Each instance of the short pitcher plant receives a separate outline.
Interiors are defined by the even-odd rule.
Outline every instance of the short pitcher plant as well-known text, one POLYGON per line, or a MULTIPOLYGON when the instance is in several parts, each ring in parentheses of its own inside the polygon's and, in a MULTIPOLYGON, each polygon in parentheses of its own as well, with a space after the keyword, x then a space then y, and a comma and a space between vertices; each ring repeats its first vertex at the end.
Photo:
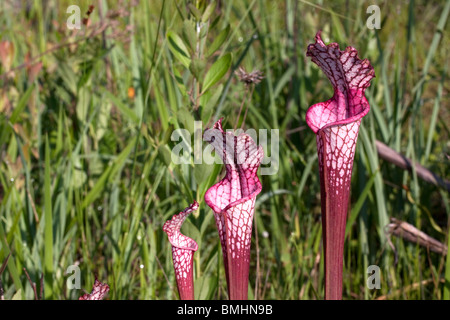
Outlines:
POLYGON ((178 214, 173 216, 171 220, 166 221, 163 227, 163 231, 167 233, 170 242, 172 246, 172 255, 176 278, 179 296, 181 300, 194 300, 193 266, 193 258, 194 252, 198 250, 198 245, 194 240, 180 233, 180 230, 183 223, 189 214, 197 210, 199 205, 195 200, 190 206, 178 214))
POLYGON ((263 156, 263 150, 261 146, 258 147, 251 137, 243 132, 237 136, 231 133, 223 132, 221 119, 210 129, 205 130, 203 139, 212 145, 225 164, 226 174, 222 180, 208 189, 205 195, 205 201, 213 210, 221 242, 229 299, 234 300, 244 300, 248 298, 248 285, 252 224, 256 196, 261 192, 262 187, 257 175, 257 171, 263 156))
POLYGON ((306 122, 316 135, 320 176, 322 220, 324 239, 325 271, 325 300, 342 300, 342 286, 343 256, 345 232, 350 190, 351 177, 356 144, 361 120, 370 110, 369 104, 364 95, 365 91, 374 75, 374 71, 369 61, 359 59, 356 50, 352 47, 347 47, 345 51, 341 51, 337 43, 325 45, 321 38, 319 31, 315 38, 315 43, 308 46, 307 54, 321 69, 332 83, 334 90, 334 95, 329 101, 317 103, 309 108, 306 115, 306 122))

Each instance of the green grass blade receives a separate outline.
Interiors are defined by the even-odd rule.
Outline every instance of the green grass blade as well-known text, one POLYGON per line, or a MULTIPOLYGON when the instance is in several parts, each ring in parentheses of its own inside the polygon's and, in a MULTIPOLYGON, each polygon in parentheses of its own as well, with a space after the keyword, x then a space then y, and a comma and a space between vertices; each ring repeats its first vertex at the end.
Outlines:
POLYGON ((45 290, 45 299, 49 300, 53 298, 54 275, 53 274, 54 270, 53 255, 53 227, 52 204, 52 200, 50 175, 51 171, 50 162, 50 148, 49 144, 48 137, 46 137, 45 150, 45 165, 44 188, 44 216, 45 220, 44 241, 45 244, 44 249, 45 257, 44 255, 45 274, 44 278, 45 290))
POLYGON ((84 199, 82 204, 82 208, 86 208, 90 204, 104 191, 104 188, 108 179, 113 179, 120 170, 124 164, 132 150, 134 146, 135 138, 128 142, 127 147, 119 154, 115 160, 114 164, 107 169, 100 177, 97 182, 94 186, 89 192, 84 199))

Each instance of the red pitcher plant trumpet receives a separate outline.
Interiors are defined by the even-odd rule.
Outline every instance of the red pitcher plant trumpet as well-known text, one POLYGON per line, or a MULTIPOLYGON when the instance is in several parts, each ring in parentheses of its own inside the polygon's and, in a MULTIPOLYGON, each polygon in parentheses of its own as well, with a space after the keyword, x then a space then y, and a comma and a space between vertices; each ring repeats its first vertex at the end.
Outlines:
POLYGON ((257 171, 263 156, 263 150, 261 146, 258 147, 254 141, 248 134, 242 133, 237 136, 222 129, 222 119, 219 119, 211 129, 204 130, 204 140, 210 143, 223 161, 226 171, 225 177, 221 181, 209 188, 205 195, 205 202, 213 209, 221 243, 229 298, 233 300, 244 300, 248 298, 248 285, 252 224, 256 195, 261 192, 262 187, 257 175, 257 171))
POLYGON ((334 88, 334 96, 327 101, 318 103, 311 106, 306 113, 306 122, 316 135, 321 189, 322 224, 324 233, 325 277, 325 299, 342 299, 342 280, 344 240, 350 190, 350 185, 356 142, 362 118, 369 112, 370 107, 364 93, 374 75, 374 71, 369 61, 359 59, 355 48, 349 46, 342 52, 337 43, 324 44, 319 31, 316 35, 314 44, 308 46, 306 55, 310 57, 327 76, 334 88))
POLYGON ((198 245, 194 240, 180 233, 181 227, 187 216, 198 209, 199 205, 195 200, 193 203, 184 210, 178 214, 173 216, 171 220, 166 221, 163 227, 163 231, 167 233, 170 242, 172 246, 172 255, 175 273, 179 296, 181 300, 194 300, 193 268, 193 258, 194 252, 198 250, 198 245))

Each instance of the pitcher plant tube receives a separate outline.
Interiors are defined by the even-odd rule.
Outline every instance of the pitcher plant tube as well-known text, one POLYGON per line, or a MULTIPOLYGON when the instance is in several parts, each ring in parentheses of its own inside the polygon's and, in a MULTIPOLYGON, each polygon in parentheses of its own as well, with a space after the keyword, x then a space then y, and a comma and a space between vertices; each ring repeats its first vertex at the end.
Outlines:
POLYGON ((180 230, 183 223, 189 214, 197 210, 199 205, 195 200, 191 205, 178 214, 173 216, 171 220, 166 221, 163 227, 163 231, 167 233, 170 242, 172 246, 172 255, 177 285, 179 296, 181 300, 194 300, 193 268, 193 258, 194 252, 198 250, 198 245, 194 240, 180 233, 180 230))
POLYGON ((226 172, 225 176, 221 181, 209 188, 205 194, 205 201, 213 210, 222 248, 229 300, 244 300, 248 298, 248 288, 252 224, 256 196, 261 192, 262 186, 256 174, 263 156, 263 150, 261 146, 258 147, 254 141, 248 134, 242 133, 237 136, 229 132, 225 133, 222 127, 222 119, 219 119, 211 129, 204 130, 204 140, 210 143, 225 165, 226 172))
POLYGON ((334 87, 334 95, 330 100, 312 105, 306 112, 306 122, 316 135, 321 189, 321 201, 325 267, 325 300, 342 300, 343 255, 346 221, 348 208, 353 162, 358 133, 362 118, 369 112, 369 104, 364 95, 365 90, 370 84, 370 80, 375 76, 373 68, 368 60, 361 60, 355 48, 349 46, 342 52, 337 43, 323 44, 320 31, 316 35, 314 44, 308 46, 306 55, 310 57, 326 75, 334 87))

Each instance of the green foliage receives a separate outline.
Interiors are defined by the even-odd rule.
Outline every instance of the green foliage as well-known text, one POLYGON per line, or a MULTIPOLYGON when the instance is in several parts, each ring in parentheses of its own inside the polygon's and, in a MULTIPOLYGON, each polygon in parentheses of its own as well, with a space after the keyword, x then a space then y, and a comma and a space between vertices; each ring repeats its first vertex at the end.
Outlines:
MULTIPOLYGON (((224 128, 280 129, 279 171, 273 175, 260 176, 264 189, 257 198, 252 243, 249 296, 260 299, 321 299, 323 295, 320 196, 315 137, 305 124, 305 112, 310 105, 331 98, 333 88, 325 77, 304 55, 319 28, 326 42, 339 42, 341 49, 351 45, 374 65, 376 76, 366 94, 372 109, 362 122, 353 171, 351 207, 346 234, 344 265, 344 299, 450 299, 450 253, 445 257, 398 237, 385 235, 385 227, 391 217, 406 221, 438 240, 448 245, 449 192, 424 181, 414 172, 405 171, 379 158, 374 141, 381 141, 442 177, 450 177, 449 159, 448 66, 448 18, 450 2, 411 1, 400 5, 389 2, 380 4, 382 23, 380 31, 366 28, 368 3, 286 1, 163 1, 117 2, 102 1, 102 10, 94 8, 89 25, 73 31, 66 29, 68 1, 49 2, 48 6, 36 1, 27 8, 13 8, 8 0, 0 2, 0 42, 9 41, 14 47, 10 65, 0 60, 0 266, 10 256, 0 277, 7 299, 35 299, 24 268, 45 299, 78 299, 83 290, 68 290, 66 270, 71 264, 80 266, 82 288, 90 292, 95 277, 111 286, 109 299, 177 299, 170 245, 161 225, 196 199, 200 204, 199 210, 187 220, 181 231, 198 241, 199 249, 195 254, 195 297, 203 299, 227 299, 220 243, 212 212, 203 199, 206 190, 222 177, 223 165, 196 164, 191 153, 188 164, 174 164, 170 151, 181 141, 171 141, 174 129, 188 129, 193 139, 184 141, 194 149, 195 120, 201 121, 203 130, 224 116, 224 128), (245 85, 234 73, 239 68, 262 71, 264 78, 260 84, 245 85), (381 267, 381 290, 371 290, 366 286, 368 265, 381 267)), ((80 1, 81 12, 86 12, 89 4, 80 1)))
POLYGON ((232 58, 232 54, 228 53, 217 60, 211 67, 206 74, 203 85, 202 90, 202 94, 208 91, 211 87, 222 79, 229 69, 231 65, 232 58))

